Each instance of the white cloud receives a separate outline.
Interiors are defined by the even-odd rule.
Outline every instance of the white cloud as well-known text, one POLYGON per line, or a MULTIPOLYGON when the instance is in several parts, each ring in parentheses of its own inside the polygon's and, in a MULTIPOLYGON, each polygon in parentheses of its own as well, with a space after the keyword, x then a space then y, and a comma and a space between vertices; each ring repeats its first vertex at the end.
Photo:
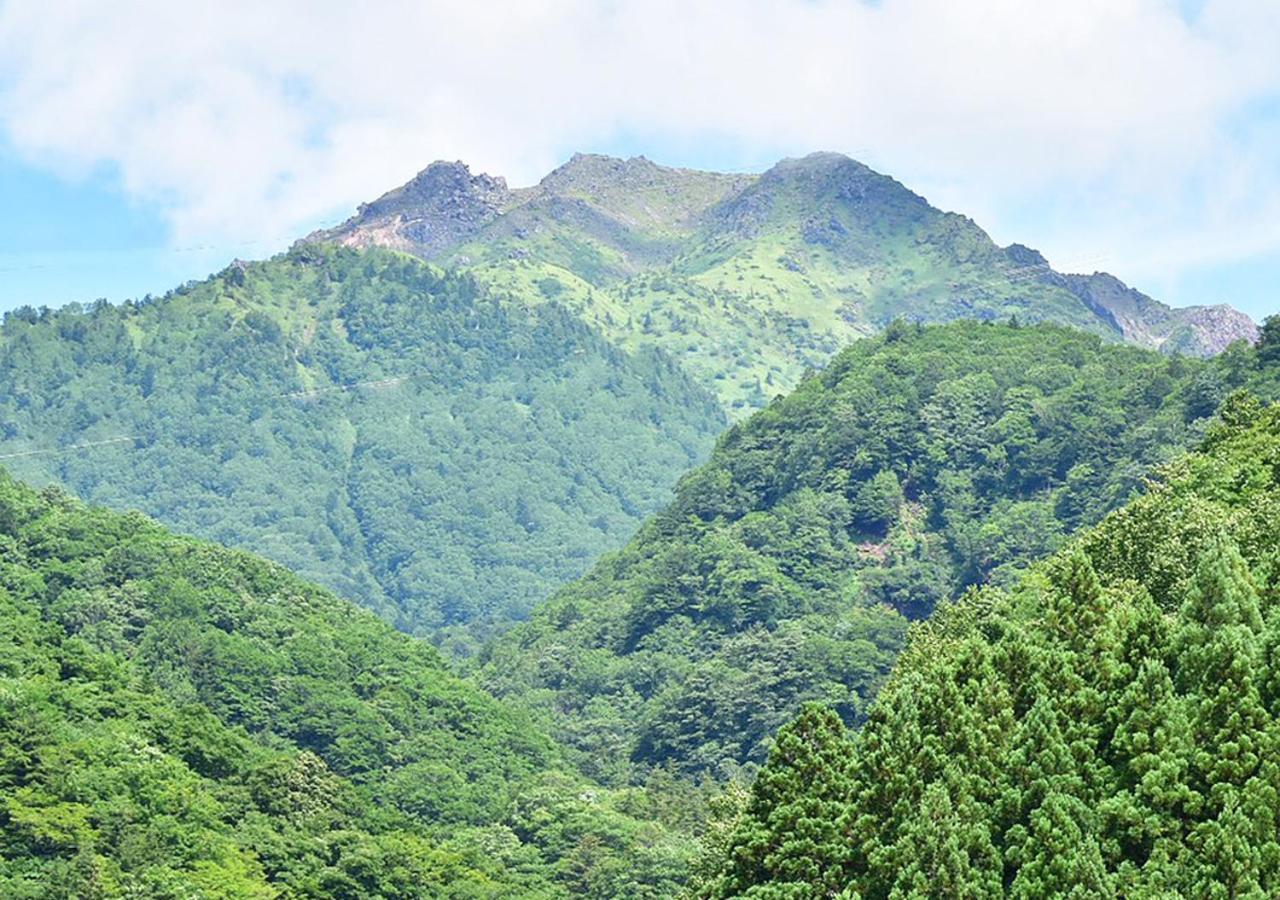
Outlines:
POLYGON ((1175 3, 1152 0, 1083 0, 1067 3, 1014 0, 855 0, 527 2, 263 2, 174 3, 169 0, 0 0, 0 128, 28 159, 71 174, 104 164, 114 166, 131 195, 164 206, 177 241, 280 240, 400 183, 434 158, 458 158, 518 183, 532 182, 572 150, 609 146, 620 135, 653 136, 658 161, 665 141, 686 146, 705 136, 741 148, 740 158, 823 148, 859 154, 947 207, 971 214, 1001 239, 1037 243, 1062 261, 1105 253, 1122 275, 1139 279, 1232 256, 1280 250, 1280 154, 1275 153, 1280 79, 1280 5, 1242 0, 1210 0, 1188 21, 1175 3))

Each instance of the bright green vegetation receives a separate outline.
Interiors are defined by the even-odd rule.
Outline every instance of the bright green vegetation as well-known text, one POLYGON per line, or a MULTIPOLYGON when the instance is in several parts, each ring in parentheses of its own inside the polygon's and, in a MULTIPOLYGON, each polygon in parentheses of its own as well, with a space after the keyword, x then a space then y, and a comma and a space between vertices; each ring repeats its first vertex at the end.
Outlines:
POLYGON ((473 622, 477 631, 522 615, 556 586, 583 572, 601 552, 622 545, 645 515, 664 504, 677 477, 705 455, 724 421, 715 401, 660 354, 622 352, 556 303, 529 309, 483 290, 467 275, 446 274, 400 253, 308 246, 269 262, 241 265, 157 300, 54 312, 20 311, 7 315, 0 337, 0 455, 17 477, 34 484, 57 483, 94 502, 142 510, 181 531, 260 552, 376 611, 405 630, 466 642, 456 625, 473 622), (128 441, 80 447, 125 436, 128 441))
POLYGON ((896 326, 841 353, 827 370, 725 435, 708 463, 682 479, 672 505, 648 522, 628 546, 564 589, 487 652, 485 684, 501 695, 519 697, 596 777, 622 783, 657 765, 726 777, 743 764, 763 761, 770 736, 808 700, 826 701, 849 725, 860 722, 906 636, 908 624, 975 583, 1012 584, 1028 563, 1055 551, 1072 530, 1097 521, 1140 489, 1144 473, 1195 443, 1226 390, 1257 376, 1255 355, 1240 347, 1214 365, 1119 345, 1063 328, 958 323, 946 326, 896 326))
POLYGON ((741 418, 797 385, 806 368, 823 366, 845 344, 897 320, 948 321, 961 318, 1059 322, 1119 339, 1203 353, 1246 325, 1221 310, 1214 330, 1100 276, 1062 277, 1026 247, 998 248, 972 221, 939 211, 890 178, 834 153, 781 162, 764 175, 722 175, 591 156, 577 157, 532 188, 516 190, 457 165, 435 164, 407 185, 366 206, 355 219, 267 262, 242 264, 153 301, 9 314, 0 330, 0 460, 29 484, 59 484, 92 502, 142 510, 182 532, 259 552, 463 656, 628 539, 646 516, 663 507, 677 478, 704 458, 729 417, 741 418))
MULTIPOLYGON (((1238 345, 1213 362, 1162 356, 1061 327, 972 324, 896 326, 843 352, 827 370, 729 432, 632 542, 484 652, 479 673, 503 700, 453 672, 437 650, 262 558, 170 533, 143 516, 86 508, 53 487, 37 492, 0 475, 0 897, 668 898, 690 885, 701 896, 978 896, 999 892, 1041 897, 1069 884, 1088 895, 1205 894, 1211 882, 1273 894, 1277 876, 1274 658, 1279 658, 1280 414, 1236 395, 1218 425, 1208 417, 1240 385, 1273 396, 1280 319, 1256 349, 1238 345), (1066 536, 1130 499, 1156 463, 1165 463, 1162 485, 1074 541, 1066 536), (1200 442, 1206 451, 1177 463, 1178 448, 1200 442)), ((296 435, 330 393, 267 402, 320 370, 335 384, 366 327, 393 353, 413 339, 411 302, 371 305, 289 359, 292 382, 258 377, 280 345, 244 337, 272 320, 206 303, 191 306, 236 329, 237 364, 198 384, 182 423, 247 405, 260 435, 296 435)), ((278 264, 322 271, 376 258, 402 265, 468 314, 516 315, 509 303, 470 296, 471 283, 390 254, 308 249, 278 264)), ((135 339, 164 330, 132 327, 164 303, 93 311, 135 339)), ((33 339, 77 320, 53 315, 23 324, 21 352, 63 344, 33 339)), ((383 365, 362 404, 388 417, 378 400, 412 380, 383 365)), ((208 490, 213 464, 187 468, 189 489, 208 490)), ((80 334, 89 351, 114 339, 106 327, 80 334)), ((227 457, 226 472, 240 474, 255 444, 227 457)), ((160 379, 140 374, 148 396, 162 397, 160 379)), ((164 445, 144 433, 134 451, 164 445)))
POLYGON ((1230 402, 1200 451, 1165 467, 1157 487, 1076 539, 1007 590, 987 586, 945 606, 915 631, 863 729, 851 738, 834 712, 813 704, 782 731, 749 797, 722 826, 730 835, 713 848, 699 892, 705 897, 1274 897, 1280 892, 1280 546, 1280 412, 1242 395, 1230 402))
POLYGON ((451 673, 436 650, 263 559, 169 533, 137 513, 122 515, 84 507, 53 488, 37 493, 0 474, 0 896, 7 898, 347 898, 670 897, 690 847, 675 834, 699 814, 699 794, 668 778, 622 792, 600 790, 563 765, 559 751, 521 714, 451 673))
POLYGON ((554 298, 627 348, 661 347, 718 396, 732 416, 740 418, 796 385, 807 367, 821 367, 850 341, 878 331, 895 319, 941 323, 959 319, 1046 321, 1078 327, 1111 339, 1202 355, 1255 332, 1248 319, 1226 308, 1173 310, 1103 274, 1066 277, 1054 271, 1040 254, 1023 246, 998 247, 972 220, 934 208, 900 183, 839 154, 819 153, 782 162, 761 175, 731 175, 666 168, 644 160, 578 155, 533 187, 511 191, 500 179, 473 175, 460 163, 435 163, 406 185, 369 204, 345 224, 312 237, 360 246, 390 246, 472 272, 478 280, 531 304, 554 298))

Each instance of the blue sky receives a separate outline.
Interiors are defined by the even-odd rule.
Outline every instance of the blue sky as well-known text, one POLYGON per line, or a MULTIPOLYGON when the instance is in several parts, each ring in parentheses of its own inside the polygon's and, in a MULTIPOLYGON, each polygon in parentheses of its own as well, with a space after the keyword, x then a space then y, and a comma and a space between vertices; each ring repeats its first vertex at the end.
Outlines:
POLYGON ((1086 0, 1070 5, 1046 4, 1032 16, 1011 0, 883 0, 875 4, 821 0, 575 3, 570 0, 485 7, 472 3, 276 3, 266 7, 232 0, 196 13, 152 0, 115 4, 0 2, 0 308, 153 294, 219 269, 233 258, 263 257, 407 179, 434 158, 459 159, 518 184, 531 183, 575 150, 646 156, 664 164, 757 171, 782 156, 833 148, 897 177, 938 205, 970 215, 999 241, 1031 243, 1063 270, 1106 270, 1173 305, 1230 302, 1257 318, 1280 311, 1280 11, 1280 5, 1232 0, 1086 0))
POLYGON ((0 217, 0 311, 22 305, 55 306, 105 297, 113 301, 161 293, 187 280, 202 277, 225 266, 231 258, 268 255, 281 248, 264 243, 176 244, 163 206, 130 196, 121 186, 118 174, 105 164, 92 172, 63 178, 0 149, 0 197, 5 198, 0 217))

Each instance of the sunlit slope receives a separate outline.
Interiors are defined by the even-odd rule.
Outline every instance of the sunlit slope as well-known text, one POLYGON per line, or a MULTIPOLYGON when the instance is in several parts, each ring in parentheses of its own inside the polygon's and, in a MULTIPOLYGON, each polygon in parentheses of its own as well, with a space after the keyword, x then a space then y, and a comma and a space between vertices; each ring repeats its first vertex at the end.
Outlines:
POLYGON ((1195 443, 1227 390, 1266 375, 1255 353, 1241 349, 1213 363, 1157 354, 1056 326, 1017 327, 962 322, 944 326, 895 326, 840 353, 827 369, 725 434, 709 462, 681 480, 673 503, 648 521, 631 543, 555 594, 532 618, 487 650, 485 684, 502 694, 521 698, 602 777, 628 779, 659 765, 722 775, 762 759, 771 736, 807 700, 826 700, 850 725, 861 720, 903 641, 908 624, 975 583, 1011 583, 1030 562, 1053 552, 1075 529, 1092 523, 1141 489, 1146 472, 1195 443))
POLYGON ((655 346, 668 350, 737 417, 795 386, 807 367, 820 367, 852 339, 873 333, 894 319, 941 323, 962 318, 1066 324, 1143 346, 1204 356, 1256 331, 1248 319, 1225 306, 1173 310, 1103 274, 1067 276, 1056 273, 1038 253, 1022 246, 999 247, 971 219, 940 211, 896 181, 840 154, 821 153, 780 162, 762 175, 730 175, 661 167, 647 160, 578 155, 533 187, 510 190, 501 179, 471 174, 462 163, 435 163, 408 184, 363 207, 349 222, 311 238, 363 246, 390 246, 469 271, 530 306, 553 298, 628 347, 655 346))
POLYGON ((1151 492, 1106 519, 1006 591, 986 587, 941 610, 913 636, 861 732, 851 738, 829 710, 811 706, 783 731, 719 858, 721 870, 695 893, 705 897, 1090 896, 1266 897, 1280 891, 1280 766, 1280 695, 1274 670, 1280 639, 1277 556, 1280 551, 1280 413, 1245 396, 1231 400, 1200 451, 1166 466, 1151 492))

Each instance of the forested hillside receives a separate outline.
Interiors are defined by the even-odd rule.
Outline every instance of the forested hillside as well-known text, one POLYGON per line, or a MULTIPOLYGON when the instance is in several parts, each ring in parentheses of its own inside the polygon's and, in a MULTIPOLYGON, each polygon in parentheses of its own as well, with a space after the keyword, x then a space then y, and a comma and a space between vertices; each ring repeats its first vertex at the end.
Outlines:
POLYGON ((385 897, 389 898, 670 897, 690 846, 671 831, 697 812, 695 793, 674 794, 658 780, 645 789, 609 793, 580 778, 525 716, 451 673, 436 650, 263 559, 168 533, 142 516, 86 508, 54 489, 36 493, 0 474, 0 896, 7 898, 164 898, 385 897))
POLYGON ((832 710, 814 705, 783 730, 743 809, 723 824, 731 836, 704 861, 713 873, 698 890, 705 897, 1272 897, 1280 893, 1280 680, 1280 411, 1242 395, 1232 400, 1200 451, 1166 466, 1154 489, 1082 536, 1006 590, 990 585, 945 605, 914 633, 864 727, 852 738, 832 710))
POLYGON ((529 190, 437 165, 346 223, 266 262, 239 264, 157 299, 8 313, 0 330, 0 461, 32 489, 0 473, 0 895, 19 897, 672 897, 689 882, 704 896, 1046 896, 1068 886, 1088 896, 1280 892, 1272 680, 1274 485, 1280 416, 1232 391, 1280 395, 1280 318, 1252 346, 1253 323, 1226 307, 1176 312, 1104 275, 1063 276, 1027 247, 998 248, 978 227, 846 157, 820 153, 749 177, 664 169, 645 161, 579 157, 529 190), (1166 485, 1072 542, 1142 491, 1149 473, 1207 439, 1205 452, 1166 470, 1166 485))
POLYGON ((944 212, 890 177, 837 153, 815 153, 800 159, 784 159, 759 176, 666 168, 644 159, 578 154, 532 187, 511 190, 501 178, 472 174, 463 163, 435 162, 411 181, 366 205, 346 223, 311 236, 310 240, 396 248, 442 264, 465 268, 481 281, 532 304, 554 298, 628 348, 662 347, 718 396, 730 414, 740 418, 796 385, 807 367, 821 367, 851 341, 878 331, 895 319, 941 323, 958 319, 1048 321, 1153 348, 1206 356, 1236 340, 1257 335, 1251 320, 1227 306, 1173 309, 1104 274, 1062 275, 1042 255, 1024 246, 998 247, 976 223, 962 215, 944 212))
POLYGON ((821 896, 855 883, 866 897, 976 885, 1035 897, 1065 878, 1110 892, 1170 885, 1190 894, 1229 870, 1270 887, 1271 845, 1249 830, 1274 812, 1269 746, 1270 578, 1280 415, 1235 398, 1222 425, 1208 425, 1223 396, 1239 384, 1274 393, 1275 322, 1257 350, 1239 345, 1213 362, 1166 357, 1057 327, 959 323, 932 327, 893 325, 723 437, 710 462, 681 481, 674 504, 646 524, 634 541, 484 652, 481 675, 504 699, 453 673, 436 650, 267 561, 168 532, 138 513, 116 514, 0 477, 0 889, 4 897, 559 897, 673 897, 688 883, 707 896, 821 896), (1133 685, 1172 704, 1169 721, 1189 723, 1169 759, 1123 762, 1112 709, 1145 723, 1133 685), (1050 568, 1027 567, 1133 494, 1147 468, 1208 435, 1209 453, 1170 468, 1169 484, 1088 535, 1050 568), (1192 629, 1208 598, 1231 594, 1248 629, 1192 629), (1081 645, 1072 616, 1117 599, 1115 628, 1081 645), (926 737, 933 721, 974 726, 984 738, 950 748, 926 737), (1251 614, 1235 549, 1210 539, 1227 532, 1259 579, 1251 614), (1174 689, 1139 665, 1144 681, 1126 675, 1140 650, 1160 657, 1174 689), (1218 707, 1203 699, 1222 672, 1235 677, 1219 695, 1262 704, 1218 707), (845 731, 871 717, 864 745, 883 748, 870 763, 845 731), (732 779, 767 758, 749 799, 732 779), (1222 660, 1257 635, 1249 669, 1222 660), (1001 647, 972 669, 964 655, 983 640, 1001 647), (936 858, 923 838, 944 821, 936 858), (1181 620, 1151 612, 1186 602, 1181 620), (880 688, 903 645, 909 646, 885 691, 880 688), (949 679, 930 694, 935 665, 949 679), (1211 790, 1210 776, 1240 789, 1211 790), (1186 748, 1222 747, 1216 758, 1186 748))
POLYGON ((116 509, 139 508, 177 530, 259 552, 463 656, 628 539, 644 518, 666 504, 675 480, 705 456, 729 418, 742 418, 794 387, 808 367, 824 366, 842 346, 900 319, 931 322, 964 319, 1062 322, 1117 341, 1203 354, 1256 331, 1250 321, 1228 309, 1174 311, 1106 276, 1062 276, 1027 247, 1000 248, 968 218, 940 211, 894 180, 836 153, 783 161, 762 175, 729 175, 665 168, 646 161, 579 155, 532 188, 511 190, 499 179, 471 175, 462 164, 434 164, 413 181, 366 206, 348 223, 300 242, 291 252, 266 262, 234 264, 218 275, 153 300, 9 313, 0 329, 0 460, 30 484, 54 483, 116 509))
POLYGON ((680 481, 675 502, 645 525, 631 544, 555 595, 532 619, 490 647, 483 672, 487 685, 500 694, 523 699, 599 778, 624 781, 658 764, 724 776, 744 763, 762 761, 771 735, 807 700, 824 700, 849 724, 860 722, 905 638, 909 624, 974 583, 1013 584, 1029 562, 1054 552, 1074 529, 1095 522, 1139 489, 1146 471, 1195 443, 1227 389, 1261 377, 1257 354, 1240 346, 1211 364, 1103 343, 1099 338, 1062 328, 960 323, 947 326, 892 326, 883 336, 851 345, 825 371, 724 436, 709 462, 680 481))
POLYGON ((31 484, 58 483, 87 499, 120 509, 139 508, 181 531, 260 552, 372 609, 406 630, 443 638, 454 624, 476 622, 478 628, 524 615, 535 602, 628 538, 644 515, 661 507, 677 477, 705 455, 724 420, 714 400, 659 354, 624 354, 557 304, 531 309, 481 289, 467 275, 445 274, 399 253, 307 247, 270 262, 239 265, 159 299, 54 312, 22 310, 7 315, 0 336, 0 461, 31 484))

